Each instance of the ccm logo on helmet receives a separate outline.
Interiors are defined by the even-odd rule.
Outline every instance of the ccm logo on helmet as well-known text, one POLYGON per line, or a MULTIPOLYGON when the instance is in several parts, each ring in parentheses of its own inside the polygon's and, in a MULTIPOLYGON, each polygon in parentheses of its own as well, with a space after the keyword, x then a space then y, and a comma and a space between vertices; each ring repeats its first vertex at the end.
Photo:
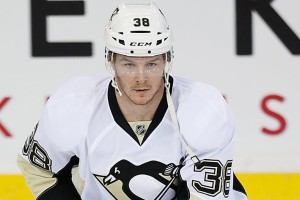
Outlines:
POLYGON ((152 42, 147 43, 149 42, 132 42, 131 41, 130 46, 151 46, 152 44, 152 42))

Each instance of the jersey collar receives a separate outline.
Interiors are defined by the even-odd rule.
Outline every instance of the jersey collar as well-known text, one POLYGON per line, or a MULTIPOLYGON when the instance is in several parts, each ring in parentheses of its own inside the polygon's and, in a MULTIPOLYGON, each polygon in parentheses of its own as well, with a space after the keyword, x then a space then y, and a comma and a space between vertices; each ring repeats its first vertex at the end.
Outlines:
MULTIPOLYGON (((126 132, 140 145, 142 145, 149 136, 161 122, 166 112, 168 107, 166 97, 166 92, 165 90, 161 101, 148 128, 143 140, 141 144, 140 144, 138 139, 136 135, 123 115, 117 102, 115 91, 115 90, 111 84, 111 81, 108 87, 108 100, 110 109, 113 117, 116 123, 126 132)), ((170 89, 170 93, 172 93, 173 85, 173 77, 169 76, 170 89)), ((166 88, 163 89, 166 90, 166 88)))

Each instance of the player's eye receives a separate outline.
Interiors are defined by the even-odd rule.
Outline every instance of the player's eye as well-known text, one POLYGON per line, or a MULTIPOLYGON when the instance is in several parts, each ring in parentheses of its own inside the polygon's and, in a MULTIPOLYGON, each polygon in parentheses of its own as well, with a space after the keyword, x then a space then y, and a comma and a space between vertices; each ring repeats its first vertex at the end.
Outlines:
POLYGON ((158 65, 155 63, 149 63, 148 62, 147 67, 156 67, 158 65))
POLYGON ((124 63, 123 65, 128 68, 131 68, 135 66, 133 63, 124 63))

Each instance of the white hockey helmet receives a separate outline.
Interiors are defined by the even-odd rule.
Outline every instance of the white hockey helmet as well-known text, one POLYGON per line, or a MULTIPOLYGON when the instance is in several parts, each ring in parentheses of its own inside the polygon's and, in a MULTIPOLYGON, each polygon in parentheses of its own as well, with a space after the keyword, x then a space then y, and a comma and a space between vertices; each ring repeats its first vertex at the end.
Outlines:
POLYGON ((111 17, 108 24, 105 29, 106 57, 107 61, 110 62, 111 52, 121 54, 128 56, 152 56, 167 53, 167 59, 169 63, 172 57, 172 32, 163 13, 161 11, 152 1, 148 4, 121 4, 116 8, 111 17))

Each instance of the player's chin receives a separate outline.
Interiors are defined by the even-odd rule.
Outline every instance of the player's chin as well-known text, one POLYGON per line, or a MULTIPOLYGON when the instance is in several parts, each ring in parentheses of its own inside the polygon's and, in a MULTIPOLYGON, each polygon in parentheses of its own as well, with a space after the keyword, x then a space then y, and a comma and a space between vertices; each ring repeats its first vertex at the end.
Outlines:
POLYGON ((146 96, 134 96, 136 97, 132 97, 131 100, 135 105, 147 105, 151 99, 152 98, 150 98, 146 96))
POLYGON ((149 101, 144 99, 132 99, 132 102, 136 105, 147 105, 149 101))

